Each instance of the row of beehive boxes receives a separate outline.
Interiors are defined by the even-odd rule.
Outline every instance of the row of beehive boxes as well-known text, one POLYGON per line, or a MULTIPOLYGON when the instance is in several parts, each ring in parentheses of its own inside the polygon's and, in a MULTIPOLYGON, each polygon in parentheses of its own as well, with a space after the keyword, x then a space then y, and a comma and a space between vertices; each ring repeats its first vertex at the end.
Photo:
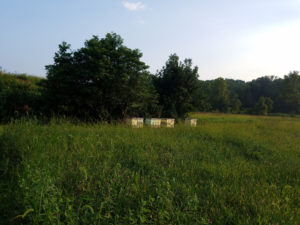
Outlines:
MULTIPOLYGON (((146 118, 145 121, 145 125, 153 127, 162 127, 160 126, 166 127, 173 128, 175 124, 175 119, 171 118, 146 118)), ((131 119, 127 119, 126 122, 127 124, 133 127, 138 127, 136 128, 143 127, 144 125, 144 118, 129 118, 131 119)), ((185 119, 185 125, 187 125, 195 127, 197 126, 197 119, 185 119)))

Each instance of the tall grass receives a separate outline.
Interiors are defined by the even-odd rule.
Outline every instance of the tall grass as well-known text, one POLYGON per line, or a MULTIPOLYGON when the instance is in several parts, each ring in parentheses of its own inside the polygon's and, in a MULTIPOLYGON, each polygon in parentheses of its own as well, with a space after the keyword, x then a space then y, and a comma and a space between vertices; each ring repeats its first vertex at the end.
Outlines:
POLYGON ((90 125, 84 124, 74 125, 70 123, 40 125, 35 121, 12 124, 5 127, 0 139, 1 156, 0 207, 2 224, 180 224, 300 224, 300 120, 287 118, 232 116, 205 114, 197 114, 199 124, 196 128, 177 126, 173 129, 164 128, 156 129, 147 128, 134 129, 121 125, 90 125))

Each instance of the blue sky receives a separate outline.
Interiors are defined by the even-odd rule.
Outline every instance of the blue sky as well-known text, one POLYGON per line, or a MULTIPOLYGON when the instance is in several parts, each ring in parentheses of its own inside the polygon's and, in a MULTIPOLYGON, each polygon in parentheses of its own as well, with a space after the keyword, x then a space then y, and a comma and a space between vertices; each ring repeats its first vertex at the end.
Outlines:
POLYGON ((192 58, 194 65, 198 65, 200 78, 204 80, 220 77, 249 80, 265 75, 276 75, 280 77, 292 70, 300 70, 300 0, 176 0, 139 0, 135 1, 109 0, 0 0, 0 65, 5 71, 25 73, 41 76, 47 76, 44 66, 52 63, 54 54, 62 41, 68 42, 74 50, 83 46, 84 41, 95 35, 102 37, 109 32, 115 32, 121 35, 126 46, 140 49, 143 54, 143 61, 150 66, 150 71, 154 72, 162 67, 171 53, 177 53, 181 59, 192 58))

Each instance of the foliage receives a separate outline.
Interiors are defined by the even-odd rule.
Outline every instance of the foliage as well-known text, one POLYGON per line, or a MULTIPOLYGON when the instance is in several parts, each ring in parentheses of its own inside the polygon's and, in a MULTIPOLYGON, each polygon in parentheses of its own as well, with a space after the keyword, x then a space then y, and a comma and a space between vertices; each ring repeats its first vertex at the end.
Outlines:
POLYGON ((249 82, 238 80, 226 79, 224 85, 224 79, 220 78, 214 80, 202 81, 198 81, 198 86, 207 87, 204 89, 199 89, 193 97, 194 107, 194 111, 219 111, 228 112, 226 111, 236 112, 257 113, 257 105, 261 97, 265 98, 265 102, 268 106, 268 112, 277 113, 284 113, 297 114, 300 112, 298 107, 300 99, 300 76, 298 72, 294 71, 282 79, 274 76, 266 76, 258 78, 249 82), (204 107, 208 105, 212 106, 210 108, 204 107))
POLYGON ((234 94, 232 98, 230 100, 231 112, 235 113, 239 113, 240 112, 240 108, 242 104, 237 94, 234 94))
POLYGON ((299 220, 300 170, 299 154, 300 150, 300 120, 296 118, 263 117, 223 114, 192 114, 198 119, 199 127, 193 128, 178 125, 173 129, 162 128, 158 129, 131 129, 122 125, 84 124, 75 125, 67 122, 53 121, 48 125, 41 125, 36 121, 15 123, 5 126, 0 138, 0 197, 1 223, 8 224, 164 224, 298 224, 299 220))
POLYGON ((196 111, 209 112, 212 108, 210 101, 210 84, 211 83, 199 80, 195 83, 197 84, 197 88, 194 95, 192 96, 193 100, 192 106, 193 104, 193 110, 196 111))
POLYGON ((265 104, 266 104, 268 109, 268 113, 272 112, 273 108, 273 100, 271 98, 267 97, 265 97, 265 104))
POLYGON ((131 49, 123 45, 123 39, 115 33, 108 33, 103 39, 95 36, 85 42, 83 47, 77 50, 71 50, 71 46, 64 41, 54 56, 54 63, 46 66, 47 78, 43 79, 22 74, 10 74, 0 71, 0 122, 5 123, 14 119, 31 116, 49 119, 53 116, 70 118, 85 121, 101 121, 112 122, 130 117, 163 117, 184 118, 189 111, 214 112, 224 112, 258 114, 265 115, 269 113, 281 113, 293 115, 300 114, 300 74, 296 71, 291 72, 282 79, 275 76, 264 76, 248 82, 237 80, 220 78, 205 81, 199 80, 198 67, 193 65, 191 59, 185 59, 182 63, 176 54, 171 55, 161 70, 155 75, 150 73, 146 64, 141 61, 142 53, 137 49, 131 49))
POLYGON ((252 96, 249 85, 249 82, 247 82, 240 80, 226 79, 227 86, 229 93, 230 96, 232 97, 236 95, 237 95, 242 104, 243 107, 250 107, 250 104, 249 104, 252 100, 252 96))
POLYGON ((120 36, 114 33, 108 33, 105 38, 99 39, 96 35, 91 39, 86 41, 84 47, 76 51, 70 51, 70 45, 64 42, 59 46, 59 50, 55 55, 54 60, 54 64, 46 66, 48 74, 45 84, 49 104, 48 108, 52 110, 56 114, 76 117, 82 119, 94 119, 107 120, 124 118, 128 116, 143 115, 147 114, 147 108, 156 104, 156 94, 151 82, 150 74, 147 71, 148 66, 140 60, 143 54, 137 49, 132 50, 123 45, 123 41, 120 36))
POLYGON ((260 97, 259 100, 255 106, 256 113, 259 115, 267 115, 268 113, 268 106, 265 101, 265 98, 264 97, 260 97))
POLYGON ((299 72, 295 71, 294 71, 285 76, 280 90, 280 96, 279 96, 282 106, 282 112, 300 113, 300 77, 299 72))
POLYGON ((41 100, 41 88, 39 85, 41 78, 30 76, 23 74, 19 75, 0 72, 0 122, 5 122, 9 121, 14 118, 19 118, 23 116, 38 114, 40 112, 41 100))
POLYGON ((154 83, 156 88, 159 95, 159 102, 163 109, 162 114, 165 117, 183 118, 187 113, 193 108, 192 103, 194 94, 197 88, 198 67, 192 67, 192 59, 185 59, 184 62, 179 61, 179 57, 175 54, 172 54, 169 58, 165 65, 158 73, 156 79, 154 79, 154 83))
POLYGON ((211 98, 210 100, 214 109, 223 112, 228 112, 229 108, 230 101, 229 96, 229 92, 228 90, 226 81, 222 78, 219 78, 211 82, 211 95, 210 93, 211 98))

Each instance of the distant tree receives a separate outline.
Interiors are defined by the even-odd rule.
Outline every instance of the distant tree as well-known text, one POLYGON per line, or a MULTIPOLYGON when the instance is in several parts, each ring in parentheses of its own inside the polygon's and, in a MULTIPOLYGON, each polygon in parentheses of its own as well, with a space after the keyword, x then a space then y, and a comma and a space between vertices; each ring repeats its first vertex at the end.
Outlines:
POLYGON ((197 88, 192 97, 193 101, 192 99, 193 110, 195 111, 199 111, 206 112, 210 111, 212 107, 210 101, 210 94, 209 96, 210 90, 210 83, 205 81, 198 80, 197 83, 197 88))
POLYGON ((249 89, 249 84, 244 81, 240 80, 226 79, 227 86, 229 93, 229 94, 231 97, 231 98, 236 95, 237 95, 243 106, 248 107, 249 107, 249 103, 251 98, 250 87, 249 89))
POLYGON ((273 103, 274 103, 272 99, 268 97, 265 97, 265 104, 267 105, 268 109, 268 113, 272 112, 273 108, 273 103))
POLYGON ((260 97, 270 98, 273 102, 272 111, 281 112, 282 110, 282 105, 279 100, 278 95, 283 83, 283 79, 279 78, 275 76, 263 76, 249 82, 246 82, 239 80, 226 79, 230 96, 237 94, 241 102, 244 111, 255 111, 255 106, 258 101, 260 97))
POLYGON ((274 82, 277 78, 274 76, 263 76, 265 77, 260 77, 256 79, 249 82, 250 86, 251 94, 253 102, 254 103, 258 101, 260 97, 264 96, 265 97, 271 97, 269 98, 275 99, 276 96, 279 88, 276 84, 278 83, 274 82))
POLYGON ((162 116, 173 117, 177 118, 180 117, 184 117, 186 113, 192 109, 193 96, 197 88, 198 72, 198 67, 192 67, 192 59, 185 59, 183 62, 179 61, 179 57, 175 54, 172 54, 169 58, 164 67, 159 71, 155 80, 154 81, 155 86, 159 95, 159 102, 162 107, 162 116))
POLYGON ((285 76, 279 93, 279 100, 281 104, 281 110, 282 112, 293 113, 300 113, 300 77, 299 72, 295 71, 294 71, 285 76))
POLYGON ((255 110, 258 115, 267 115, 268 113, 268 106, 265 101, 265 98, 264 97, 260 97, 258 101, 255 106, 255 110))
POLYGON ((141 61, 142 53, 136 49, 132 50, 123 45, 123 41, 121 37, 114 33, 108 33, 105 38, 100 39, 96 36, 86 41, 84 47, 76 51, 70 51, 70 45, 64 42, 59 47, 59 51, 55 53, 54 64, 46 66, 48 80, 45 83, 46 95, 50 104, 49 106, 55 113, 85 119, 103 119, 107 120, 114 119, 119 119, 128 116, 145 114, 149 105, 155 105, 157 96, 153 87, 147 65, 141 61))
POLYGON ((229 93, 226 81, 222 78, 218 78, 214 80, 213 80, 211 84, 211 92, 210 94, 211 98, 211 102, 214 110, 218 110, 223 112, 227 112, 229 109, 230 102, 229 93))
POLYGON ((234 94, 232 98, 230 99, 231 111, 234 113, 238 113, 240 112, 240 108, 242 104, 237 94, 234 94))

